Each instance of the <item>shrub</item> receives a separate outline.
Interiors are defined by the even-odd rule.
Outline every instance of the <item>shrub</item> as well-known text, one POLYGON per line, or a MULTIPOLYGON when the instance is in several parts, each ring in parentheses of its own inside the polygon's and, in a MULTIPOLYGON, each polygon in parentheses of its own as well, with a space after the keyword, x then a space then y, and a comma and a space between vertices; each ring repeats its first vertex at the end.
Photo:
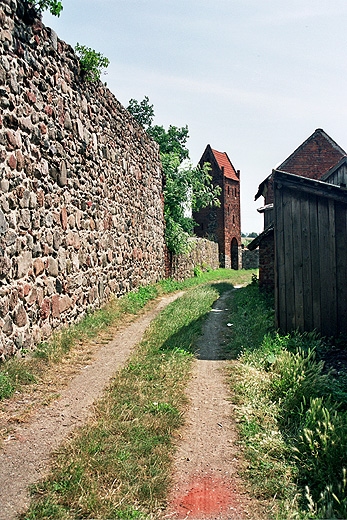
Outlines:
POLYGON ((80 60, 81 69, 85 80, 91 82, 96 82, 100 80, 101 73, 103 73, 103 69, 107 68, 110 62, 106 57, 92 49, 83 45, 77 44, 75 50, 80 60))
POLYGON ((347 518, 347 409, 346 386, 347 376, 342 363, 337 364, 338 370, 327 370, 322 359, 328 355, 331 363, 335 355, 317 334, 311 333, 282 335, 272 331, 265 333, 271 324, 270 301, 266 302, 256 288, 250 286, 234 293, 234 307, 237 313, 232 318, 236 328, 234 339, 242 345, 242 353, 239 358, 239 363, 231 367, 234 398, 238 406, 238 416, 242 440, 249 463, 247 471, 252 481, 254 492, 265 498, 276 497, 280 501, 276 505, 278 514, 275 518, 320 519, 347 518))
POLYGON ((52 15, 58 16, 59 17, 62 10, 63 10, 63 6, 61 1, 55 0, 29 0, 29 4, 33 6, 37 11, 41 12, 48 9, 52 15))

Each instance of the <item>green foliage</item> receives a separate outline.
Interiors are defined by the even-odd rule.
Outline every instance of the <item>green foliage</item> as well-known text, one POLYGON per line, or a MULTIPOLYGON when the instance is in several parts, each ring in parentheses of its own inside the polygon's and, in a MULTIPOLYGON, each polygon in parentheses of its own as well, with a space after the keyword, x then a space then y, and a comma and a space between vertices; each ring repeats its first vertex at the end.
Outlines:
POLYGON ((52 15, 57 16, 59 17, 63 8, 62 2, 57 0, 28 0, 31 5, 38 11, 41 12, 45 10, 49 10, 52 15))
POLYGON ((278 419, 279 425, 286 435, 292 435, 296 434, 302 417, 306 412, 309 406, 310 400, 323 393, 327 384, 326 382, 327 376, 322 374, 324 362, 316 362, 315 350, 306 353, 300 348, 295 352, 289 352, 285 349, 276 358, 271 367, 272 378, 271 385, 272 399, 281 403, 281 410, 278 419))
POLYGON ((147 406, 147 411, 150 413, 154 414, 152 415, 165 414, 169 414, 178 415, 179 413, 178 409, 173 406, 169 403, 161 402, 152 402, 147 406))
POLYGON ((347 518, 347 479, 346 470, 344 467, 341 474, 336 476, 337 483, 334 487, 330 484, 326 484, 320 494, 318 499, 315 501, 308 486, 305 487, 306 491, 305 498, 308 504, 307 508, 309 513, 309 518, 315 518, 319 520, 324 519, 329 520, 339 518, 347 518))
POLYGON ((32 371, 28 369, 24 361, 20 359, 13 359, 1 365, 0 370, 0 400, 8 398, 12 396, 15 391, 20 389, 22 385, 27 385, 36 382, 36 378, 32 371))
POLYGON ((213 186, 210 171, 210 165, 206 163, 203 168, 193 166, 185 161, 189 156, 189 152, 186 146, 188 135, 188 127, 178 127, 170 125, 167 131, 159 125, 152 126, 154 115, 153 105, 149 105, 149 98, 145 97, 141 102, 131 99, 127 108, 148 133, 159 145, 165 182, 164 189, 164 213, 166 225, 165 236, 167 247, 172 253, 181 254, 189 251, 188 237, 193 234, 195 222, 191 217, 187 216, 191 209, 198 210, 205 207, 220 206, 219 196, 222 189, 213 186))
POLYGON ((134 99, 130 99, 127 109, 152 138, 154 140, 158 143, 162 154, 173 154, 178 157, 179 164, 180 163, 189 157, 189 151, 186 146, 186 143, 189 136, 187 126, 179 128, 175 126, 170 125, 167 131, 165 130, 163 126, 153 125, 152 124, 154 117, 154 107, 150 104, 148 96, 145 96, 141 103, 134 99))
MULTIPOLYGON (((325 485, 335 480, 337 474, 341 474, 341 460, 346 464, 347 432, 346 413, 339 413, 334 405, 330 402, 327 402, 323 397, 311 398, 308 403, 307 410, 302 419, 302 429, 300 434, 296 440, 293 449, 296 458, 301 464, 300 478, 312 489, 315 494, 316 501, 319 497, 317 490, 323 490, 325 485)), ((302 400, 306 405, 306 397, 302 400)))
POLYGON ((180 163, 185 160, 189 158, 189 151, 186 146, 186 143, 189 136, 188 133, 188 126, 182 127, 181 128, 174 126, 170 125, 167 131, 161 126, 156 125, 149 128, 148 133, 159 145, 161 154, 172 154, 178 157, 180 163))
MULTIPOLYGON (((347 517, 347 422, 346 399, 344 386, 346 379, 339 373, 337 378, 325 368, 320 356, 325 350, 322 340, 315 333, 282 335, 274 332, 267 332, 261 340, 260 316, 266 316, 262 307, 264 303, 263 295, 250 286, 234 293, 234 303, 239 321, 245 320, 247 327, 255 329, 253 334, 248 332, 238 364, 232 370, 232 385, 235 400, 239 406, 240 429, 249 463, 248 471, 256 493, 268 499, 275 496, 282 501, 277 518, 327 519, 347 517), (244 316, 240 311, 245 305, 244 316), (248 303, 244 300, 247 295, 248 303), (248 340, 253 337, 255 341, 248 340)), ((240 324, 235 339, 240 342, 238 335, 242 328, 240 324)))
POLYGON ((185 389, 190 373, 192 357, 191 353, 195 348, 197 338, 201 333, 201 325, 213 302, 218 296, 218 290, 210 286, 200 286, 191 290, 164 309, 152 323, 142 341, 125 367, 117 373, 104 396, 96 405, 94 418, 60 449, 51 476, 36 486, 36 496, 25 518, 69 519, 76 518, 149 518, 159 518, 164 505, 170 480, 173 448, 172 443, 173 434, 182 423, 182 413, 187 401, 185 389))
POLYGON ((145 96, 145 97, 140 103, 135 99, 130 99, 127 109, 133 116, 142 127, 147 131, 152 125, 154 117, 154 106, 149 104, 149 97, 145 96))
POLYGON ((194 271, 194 275, 195 277, 199 277, 202 276, 203 272, 203 268, 202 270, 201 266, 197 265, 196 267, 195 265, 194 271))
POLYGON ((190 165, 181 166, 179 156, 173 153, 161 154, 164 176, 165 174, 164 198, 165 204, 164 209, 164 213, 166 224, 166 242, 169 250, 177 254, 186 253, 189 249, 188 238, 192 235, 195 223, 193 219, 187 215, 190 206, 194 210, 209 206, 219 206, 220 202, 218 197, 220 193, 220 188, 212 186, 212 178, 210 174, 210 165, 206 162, 203 168, 197 167, 190 165))
POLYGON ((5 399, 9 397, 14 393, 15 389, 14 385, 12 383, 10 378, 7 373, 1 372, 0 373, 0 400, 5 399))
POLYGON ((99 81, 102 73, 105 73, 103 69, 106 69, 110 63, 108 59, 101 54, 90 48, 83 45, 76 43, 75 50, 80 60, 81 69, 83 73, 85 80, 91 82, 95 82, 99 81))
MULTIPOLYGON (((230 342, 225 348, 226 352, 235 357, 243 351, 250 355, 253 349, 258 349, 267 333, 274 331, 274 318, 273 297, 259 291, 257 284, 251 284, 239 290, 233 296, 230 305, 232 313, 229 320, 233 323, 230 342)), ((249 275, 254 279, 257 275, 253 272, 249 275)))
POLYGON ((123 297, 122 304, 122 309, 126 312, 136 314, 139 310, 145 306, 148 301, 155 299, 158 295, 158 291, 156 287, 152 285, 148 285, 150 286, 141 287, 137 290, 129 293, 123 297))

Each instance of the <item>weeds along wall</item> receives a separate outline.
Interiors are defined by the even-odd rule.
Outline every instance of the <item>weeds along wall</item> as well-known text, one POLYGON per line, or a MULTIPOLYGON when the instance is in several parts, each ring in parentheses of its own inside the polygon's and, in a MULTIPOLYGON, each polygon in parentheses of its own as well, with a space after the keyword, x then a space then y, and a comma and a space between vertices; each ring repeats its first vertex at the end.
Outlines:
POLYGON ((219 269, 219 253, 218 244, 203 238, 191 237, 189 240, 190 249, 188 253, 179 255, 167 253, 166 276, 180 281, 193 276, 196 274, 196 270, 215 269, 219 269))
POLYGON ((164 277, 164 235, 162 177, 158 147, 134 121, 132 117, 101 82, 90 84, 82 82, 78 60, 70 46, 57 38, 56 34, 37 19, 33 19, 21 0, 0 0, 0 167, 0 359, 9 356, 22 348, 30 349, 60 326, 73 322, 89 310, 99 307, 114 294, 118 296, 138 286, 154 282, 164 277))

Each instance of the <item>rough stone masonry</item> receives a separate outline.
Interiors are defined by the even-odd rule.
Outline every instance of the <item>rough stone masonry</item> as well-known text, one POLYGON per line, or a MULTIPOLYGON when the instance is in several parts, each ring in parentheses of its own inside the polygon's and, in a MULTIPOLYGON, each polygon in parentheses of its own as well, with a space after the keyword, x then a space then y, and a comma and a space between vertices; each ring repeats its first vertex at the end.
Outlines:
POLYGON ((138 286, 157 281, 164 276, 164 229, 161 167, 158 148, 102 83, 90 84, 83 82, 78 61, 73 49, 35 17, 22 0, 0 0, 0 313, 0 358, 8 357, 23 348, 31 349, 40 341, 50 336, 54 329, 74 321, 108 300, 111 294, 120 295, 138 286))

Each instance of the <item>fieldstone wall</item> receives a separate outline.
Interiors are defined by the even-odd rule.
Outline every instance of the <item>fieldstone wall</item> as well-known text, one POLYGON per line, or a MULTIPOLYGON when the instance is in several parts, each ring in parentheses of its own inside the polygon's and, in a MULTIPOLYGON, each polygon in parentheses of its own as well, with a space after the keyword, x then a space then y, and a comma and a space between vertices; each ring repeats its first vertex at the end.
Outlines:
POLYGON ((23 1, 1 0, 0 5, 0 315, 0 358, 4 358, 23 348, 30 349, 60 326, 77 320, 88 310, 96 308, 108 300, 111 294, 121 295, 137 286, 155 282, 164 277, 164 230, 161 168, 158 148, 103 84, 85 84, 81 77, 78 60, 70 46, 58 39, 55 33, 36 19, 23 1))
POLYGON ((242 269, 258 269, 259 267, 259 249, 258 249, 251 251, 245 248, 241 250, 242 265, 242 269))
POLYGON ((190 252, 184 255, 169 255, 169 271, 166 272, 167 276, 179 281, 184 280, 190 277, 194 276, 194 269, 197 267, 204 269, 208 268, 215 269, 219 269, 219 260, 218 243, 210 241, 206 239, 191 237, 189 239, 191 247, 190 252))

